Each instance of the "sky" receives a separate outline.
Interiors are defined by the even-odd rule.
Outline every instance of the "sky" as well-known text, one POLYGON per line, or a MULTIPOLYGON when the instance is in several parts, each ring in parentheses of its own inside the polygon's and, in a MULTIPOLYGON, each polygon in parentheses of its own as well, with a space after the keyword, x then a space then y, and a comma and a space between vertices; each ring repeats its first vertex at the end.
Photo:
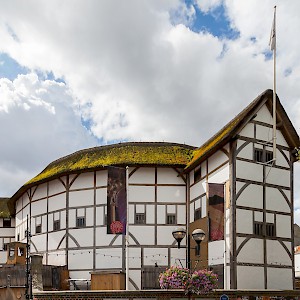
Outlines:
MULTIPOLYGON (((1 0, 0 19, 0 134, 1 141, 0 170, 0 197, 10 197, 28 180, 35 176, 51 162, 58 158, 84 148, 127 141, 160 141, 184 143, 196 146, 200 146, 265 90, 273 87, 273 66, 272 53, 268 46, 273 17, 274 5, 277 5, 277 93, 296 129, 300 134, 300 39, 296 38, 300 27, 300 0, 271 1, 249 0, 245 1, 229 0, 128 0, 124 1, 108 0, 25 0, 1 0)), ((300 163, 295 163, 295 221, 300 225, 300 163)))

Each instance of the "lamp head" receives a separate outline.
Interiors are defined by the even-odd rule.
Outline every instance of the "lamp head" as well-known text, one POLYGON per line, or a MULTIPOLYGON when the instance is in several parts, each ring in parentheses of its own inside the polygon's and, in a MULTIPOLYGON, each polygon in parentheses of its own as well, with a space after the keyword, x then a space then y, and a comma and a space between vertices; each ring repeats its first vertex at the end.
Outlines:
POLYGON ((185 229, 182 227, 179 227, 175 228, 172 232, 172 234, 175 239, 178 243, 178 248, 180 248, 180 243, 182 239, 186 236, 186 229, 185 229))

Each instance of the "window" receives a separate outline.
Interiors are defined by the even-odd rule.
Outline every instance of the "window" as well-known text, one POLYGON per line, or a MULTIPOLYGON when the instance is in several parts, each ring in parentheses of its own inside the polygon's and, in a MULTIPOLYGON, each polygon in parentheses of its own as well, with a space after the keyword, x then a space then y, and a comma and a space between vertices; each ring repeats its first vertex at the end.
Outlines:
MULTIPOLYGON (((40 232, 42 231, 41 224, 37 225, 36 226, 36 234, 42 233, 40 232)), ((25 235, 26 237, 26 234, 25 235)))
POLYGON ((201 167, 200 167, 194 171, 194 182, 196 182, 200 180, 201 178, 201 167))
POLYGON ((266 151, 265 154, 266 157, 265 160, 266 163, 271 162, 273 159, 273 152, 271 151, 266 151))
POLYGON ((53 230, 56 231, 60 230, 60 220, 55 220, 53 224, 53 230))
POLYGON ((85 217, 77 217, 76 222, 76 227, 85 227, 85 217))
POLYGON ((275 224, 271 223, 266 223, 266 236, 270 237, 274 237, 276 236, 275 231, 275 224))
POLYGON ((145 224, 146 222, 146 217, 144 213, 136 213, 135 216, 135 224, 145 224))
POLYGON ((254 222, 254 234, 257 235, 262 236, 263 234, 263 223, 261 222, 254 222))
POLYGON ((20 234, 18 234, 17 237, 17 241, 20 241, 20 234))
POLYGON ((10 228, 11 226, 11 219, 9 218, 4 218, 3 221, 3 227, 6 228, 10 228))
POLYGON ((199 208, 195 210, 194 215, 194 220, 202 219, 201 218, 201 208, 199 208))
POLYGON ((7 251, 8 247, 8 245, 4 243, 3 248, 4 251, 7 251))
POLYGON ((172 224, 172 225, 176 224, 176 215, 174 214, 167 214, 167 224, 172 224))
POLYGON ((264 162, 263 155, 263 149, 259 149, 255 148, 254 151, 254 160, 257 162, 264 162))

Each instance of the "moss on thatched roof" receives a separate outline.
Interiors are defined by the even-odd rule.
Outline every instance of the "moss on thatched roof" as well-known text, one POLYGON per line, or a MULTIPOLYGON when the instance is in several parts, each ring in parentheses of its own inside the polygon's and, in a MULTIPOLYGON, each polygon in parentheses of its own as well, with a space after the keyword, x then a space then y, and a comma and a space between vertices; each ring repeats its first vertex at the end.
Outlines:
POLYGON ((187 163, 191 160, 195 148, 187 145, 171 143, 122 143, 113 145, 103 146, 82 150, 57 160, 48 165, 42 172, 25 184, 25 186, 40 182, 47 179, 73 172, 97 169, 112 165, 130 165, 146 165, 148 166, 153 165, 170 166, 185 167, 187 163))
POLYGON ((0 218, 10 218, 12 216, 12 212, 10 208, 9 202, 10 198, 0 198, 0 218))

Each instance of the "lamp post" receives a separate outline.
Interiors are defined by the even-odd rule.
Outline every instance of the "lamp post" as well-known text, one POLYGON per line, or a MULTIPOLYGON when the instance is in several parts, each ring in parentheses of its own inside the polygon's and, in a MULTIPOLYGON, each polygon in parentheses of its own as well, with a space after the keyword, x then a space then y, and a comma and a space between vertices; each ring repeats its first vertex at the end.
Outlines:
MULTIPOLYGON (((196 255, 199 256, 200 254, 200 243, 204 240, 205 236, 205 232, 201 229, 195 229, 192 233, 192 237, 193 239, 196 243, 197 244, 196 249, 196 255)), ((178 250, 180 247, 180 243, 182 240, 186 235, 186 229, 185 229, 182 227, 176 227, 172 232, 173 237, 174 237, 178 244, 178 250)), ((190 251, 191 247, 190 246, 190 235, 188 235, 187 238, 187 257, 186 266, 189 270, 191 266, 190 251)))

